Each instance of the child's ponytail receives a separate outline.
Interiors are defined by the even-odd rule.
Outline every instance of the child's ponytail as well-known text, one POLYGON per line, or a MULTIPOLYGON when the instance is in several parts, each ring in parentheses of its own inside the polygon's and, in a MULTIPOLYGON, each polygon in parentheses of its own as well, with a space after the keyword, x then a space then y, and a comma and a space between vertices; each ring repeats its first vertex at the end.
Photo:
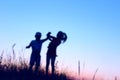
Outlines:
POLYGON ((63 33, 62 41, 63 39, 63 43, 66 42, 67 38, 66 32, 65 34, 63 31, 62 35, 63 33))
POLYGON ((61 40, 63 43, 67 40, 67 36, 66 33, 65 33, 61 31, 60 30, 57 34, 57 38, 61 40))

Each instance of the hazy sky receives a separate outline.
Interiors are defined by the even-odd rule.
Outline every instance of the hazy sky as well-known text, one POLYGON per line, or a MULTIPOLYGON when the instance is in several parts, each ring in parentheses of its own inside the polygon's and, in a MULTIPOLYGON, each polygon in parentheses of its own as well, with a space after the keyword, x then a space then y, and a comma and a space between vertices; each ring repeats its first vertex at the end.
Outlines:
MULTIPOLYGON (((57 60, 59 65, 66 67, 75 71, 77 71, 77 64, 79 59, 81 63, 81 68, 82 70, 84 63, 85 65, 85 71, 83 72, 89 72, 93 73, 98 67, 99 69, 98 74, 105 74, 105 76, 120 76, 120 22, 120 1, 118 0, 0 0, 0 39, 1 37, 0 44, 0 50, 7 49, 11 49, 11 47, 15 42, 16 44, 16 51, 19 50, 29 44, 32 39, 33 41, 35 33, 38 31, 42 33, 42 38, 45 38, 48 31, 52 31, 52 35, 56 36, 57 33, 60 29, 68 35, 68 39, 65 43, 60 45, 58 48, 57 54, 58 54, 57 60)), ((43 44, 41 55, 42 55, 42 63, 46 64, 45 63, 45 59, 47 48, 49 41, 48 41, 43 44)), ((30 54, 30 49, 25 52, 29 52, 29 56, 30 54)), ((27 54, 24 55, 27 56, 27 54)))

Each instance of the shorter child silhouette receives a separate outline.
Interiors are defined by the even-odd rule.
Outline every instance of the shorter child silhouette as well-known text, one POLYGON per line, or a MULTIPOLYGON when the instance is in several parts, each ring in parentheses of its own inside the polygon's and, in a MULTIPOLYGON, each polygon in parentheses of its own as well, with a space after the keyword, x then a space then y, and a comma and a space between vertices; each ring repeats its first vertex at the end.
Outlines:
POLYGON ((57 47, 62 43, 60 42, 65 42, 67 40, 67 36, 66 33, 65 33, 61 31, 58 32, 56 37, 49 35, 51 34, 49 31, 48 36, 50 41, 51 41, 48 46, 47 54, 46 61, 46 75, 48 75, 48 69, 50 61, 51 60, 52 71, 52 75, 54 75, 54 70, 55 70, 54 66, 56 57, 57 56, 56 51, 57 47))
POLYGON ((43 42, 45 42, 48 38, 48 37, 44 39, 41 40, 41 36, 42 36, 40 32, 36 32, 35 36, 35 40, 32 40, 28 46, 25 47, 28 48, 32 47, 32 51, 30 59, 30 65, 29 70, 31 71, 34 64, 36 64, 35 71, 38 71, 39 65, 40 67, 40 62, 41 58, 40 54, 43 42))

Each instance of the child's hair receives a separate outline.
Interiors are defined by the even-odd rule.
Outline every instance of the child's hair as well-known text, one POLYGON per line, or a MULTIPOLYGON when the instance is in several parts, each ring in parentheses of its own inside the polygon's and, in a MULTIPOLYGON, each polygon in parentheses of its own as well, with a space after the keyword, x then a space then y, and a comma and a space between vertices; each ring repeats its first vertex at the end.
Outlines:
POLYGON ((60 30, 57 34, 57 38, 59 38, 62 42, 63 40, 63 44, 67 39, 67 37, 66 33, 65 33, 61 31, 60 30))
POLYGON ((36 32, 35 37, 36 38, 41 38, 41 33, 40 32, 36 32))

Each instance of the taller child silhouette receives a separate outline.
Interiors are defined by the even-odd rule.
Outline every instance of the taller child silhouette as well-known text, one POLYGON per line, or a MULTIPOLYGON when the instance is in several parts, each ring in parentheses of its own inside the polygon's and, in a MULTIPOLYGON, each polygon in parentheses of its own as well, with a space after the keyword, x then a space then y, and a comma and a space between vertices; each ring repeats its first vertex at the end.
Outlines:
MULTIPOLYGON (((48 38, 47 36, 45 39, 41 39, 41 35, 42 36, 40 32, 36 32, 35 36, 35 40, 32 40, 28 46, 25 47, 28 48, 32 47, 32 51, 30 59, 30 65, 29 70, 31 71, 34 64, 36 64, 35 72, 36 70, 37 72, 40 65, 40 62, 41 58, 40 54, 43 42, 45 42, 48 38)), ((48 34, 47 33, 47 35, 48 35, 48 34)))
POLYGON ((52 72, 52 76, 54 74, 54 70, 55 70, 54 66, 56 57, 57 55, 56 56, 56 51, 57 47, 61 44, 62 41, 63 43, 67 40, 67 36, 66 33, 65 33, 61 31, 58 32, 56 37, 49 35, 51 34, 49 31, 48 36, 48 37, 51 42, 49 44, 47 52, 46 63, 46 75, 48 75, 48 69, 50 61, 51 59, 52 72))

